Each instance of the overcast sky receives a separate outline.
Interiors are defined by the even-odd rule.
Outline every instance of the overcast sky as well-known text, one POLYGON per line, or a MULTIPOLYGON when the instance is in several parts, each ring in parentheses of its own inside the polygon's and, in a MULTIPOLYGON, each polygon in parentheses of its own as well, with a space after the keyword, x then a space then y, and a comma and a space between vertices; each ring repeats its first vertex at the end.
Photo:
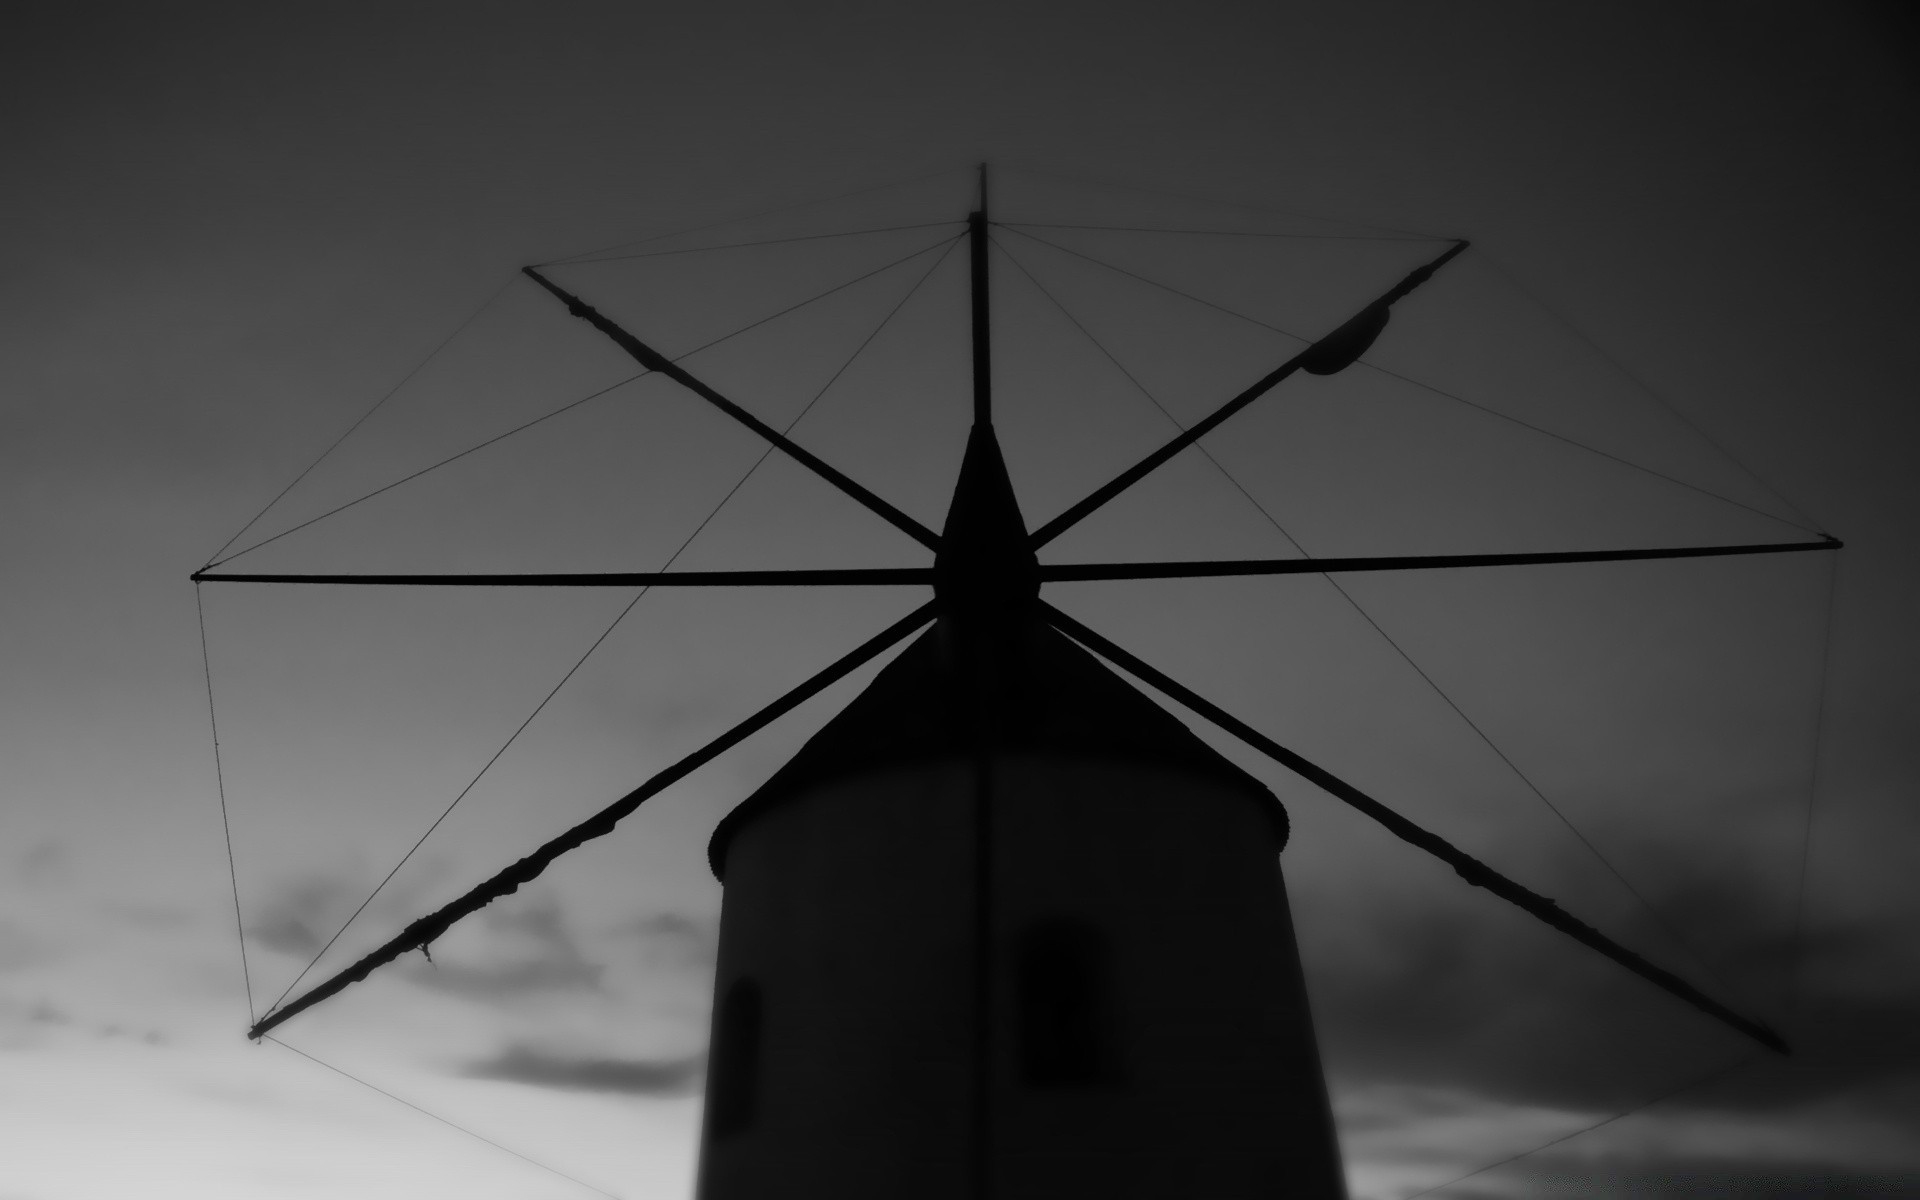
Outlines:
MULTIPOLYGON (((1100 5, 387 6, 298 15, 259 6, 41 8, 18 15, 0 57, 4 611, 0 858, 0 1197, 566 1197, 592 1194, 275 1045, 250 1046, 192 585, 185 579, 390 388, 406 386, 236 542, 235 552, 533 417, 611 387, 552 421, 235 559, 234 570, 656 570, 752 469, 675 566, 921 565, 925 552, 783 461, 664 381, 649 378, 514 272, 532 262, 677 355, 843 282, 860 282, 687 359, 693 369, 827 458, 930 525, 940 521, 968 419, 963 256, 944 252, 973 201, 971 164, 994 163, 996 381, 1005 451, 1030 524, 1046 519, 1277 363, 1456 236, 1475 246, 1401 307, 1364 367, 1286 385, 1183 457, 1049 549, 1055 559, 1435 553, 1842 536, 1843 554, 1365 578, 1070 585, 1050 598, 1244 717, 1678 972, 1780 1025, 1799 1052, 1777 1061, 1477 891, 1269 764, 1212 739, 1276 789, 1296 823, 1286 867, 1355 1197, 1400 1200, 1744 1062, 1709 1084, 1446 1190, 1443 1195, 1884 1195, 1920 1188, 1916 867, 1916 379, 1914 25, 1895 5, 1100 5), (1010 227, 1024 221, 1324 235, 1235 239, 1010 227), (1613 865, 1605 866, 1369 622, 1377 623, 1613 865), (872 226, 926 225, 847 239, 583 261, 872 226), (1213 309, 1096 264, 1096 258, 1214 303, 1213 309)), ((628 1198, 690 1195, 719 890, 703 859, 712 825, 832 713, 868 671, 691 779, 536 885, 283 1029, 286 1043, 592 1186, 628 1198)), ((206 622, 254 1010, 274 999, 633 596, 206 587, 206 622)), ((921 600, 900 591, 647 595, 319 963, 329 970, 686 753, 921 600)))

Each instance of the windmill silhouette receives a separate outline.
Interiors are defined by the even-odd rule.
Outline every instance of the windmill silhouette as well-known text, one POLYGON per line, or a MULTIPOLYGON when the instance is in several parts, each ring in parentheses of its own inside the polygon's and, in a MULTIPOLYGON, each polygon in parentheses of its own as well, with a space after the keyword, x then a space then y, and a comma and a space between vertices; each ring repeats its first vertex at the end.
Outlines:
POLYGON ((1630 950, 1223 709, 1040 597, 1045 583, 1589 563, 1838 549, 1838 540, 1534 553, 1054 564, 1040 561, 1044 547, 1297 373, 1333 375, 1354 364, 1387 327, 1393 308, 1469 247, 1460 240, 1077 503, 1029 531, 1002 458, 993 423, 986 168, 969 218, 973 422, 943 528, 937 533, 812 453, 533 267, 523 273, 642 366, 693 393, 935 555, 931 567, 519 574, 312 574, 195 571, 193 581, 408 586, 721 587, 863 585, 932 588, 933 598, 727 731, 321 983, 261 1015, 248 1032, 255 1039, 530 882, 564 854, 611 831, 642 804, 875 658, 919 635, 786 766, 721 822, 708 849, 714 873, 726 883, 701 1192, 711 1200, 785 1196, 1117 1194, 1341 1195, 1339 1160, 1276 857, 1288 838, 1287 817, 1273 796, 1114 672, 1130 676, 1451 866, 1459 874, 1770 1049, 1786 1052, 1779 1034, 1630 950), (1174 1005, 1127 965, 1194 936, 1154 924, 1153 909, 1185 900, 1207 915, 1209 932, 1186 950, 1213 964, 1232 962, 1204 1004, 1174 1005), (1112 858, 1165 861, 1152 880, 1114 884, 1112 858), (1142 1148, 1144 1133, 1178 1126, 1159 1158, 1142 1148), (875 945, 839 945, 865 912, 875 945))

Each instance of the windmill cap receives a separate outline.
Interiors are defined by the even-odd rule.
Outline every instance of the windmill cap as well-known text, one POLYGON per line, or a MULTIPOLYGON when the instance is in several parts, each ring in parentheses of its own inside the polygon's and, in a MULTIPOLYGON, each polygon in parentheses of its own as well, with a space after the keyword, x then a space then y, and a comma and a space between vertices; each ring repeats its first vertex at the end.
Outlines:
POLYGON ((808 741, 794 757, 720 821, 709 842, 708 858, 715 877, 723 880, 728 847, 740 830, 774 806, 829 781, 912 764, 970 757, 984 744, 990 752, 1034 754, 1173 767, 1257 795, 1273 819, 1278 851, 1288 840, 1288 820, 1284 808, 1263 783, 1220 755, 1176 719, 1071 640, 1035 617, 995 638, 990 646, 969 645, 962 630, 945 618, 935 624, 885 667, 859 696, 808 741))

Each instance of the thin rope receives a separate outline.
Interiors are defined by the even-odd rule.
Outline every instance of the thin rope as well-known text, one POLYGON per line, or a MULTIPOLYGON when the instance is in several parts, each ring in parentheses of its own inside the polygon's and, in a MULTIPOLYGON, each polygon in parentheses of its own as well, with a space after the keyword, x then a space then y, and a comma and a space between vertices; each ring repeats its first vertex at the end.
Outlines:
MULTIPOLYGON (((1597 846, 1492 739, 1409 653, 1336 578, 1324 572, 1319 575, 1371 627, 1533 795, 1553 813, 1599 863, 1626 889, 1680 949, 1729 993, 1738 994, 1738 989, 1733 988, 1643 893, 1603 854, 1597 846)), ((1022 273, 1080 332, 1172 424, 1183 431, 1185 427, 1155 396, 1009 249, 999 247, 1022 273)), ((1282 537, 1305 560, 1315 557, 1202 445, 1194 445, 1215 469, 1282 537)))
POLYGON ((925 175, 857 188, 841 193, 778 205, 727 218, 636 239, 631 239, 535 264, 539 266, 559 265, 603 254, 629 246, 637 246, 807 208, 837 203, 864 195, 912 186, 973 169, 969 166, 944 169, 925 175))
POLYGON ((570 667, 513 732, 401 857, 394 866, 267 1009, 269 1015, 283 1002, 412 857, 519 737, 651 589, 642 588, 570 667))
MULTIPOLYGON (((414 843, 269 1008, 269 1013, 278 1008, 440 825, 483 778, 524 731, 651 589, 642 588, 595 640, 414 843)), ((808 414, 946 260, 960 239, 950 239, 945 252, 921 275, 786 426, 782 433, 790 432, 808 414)), ((672 566, 769 458, 775 448, 769 445, 659 568, 663 572, 672 566)))
POLYGON ((996 221, 991 224, 1019 229, 1048 229, 1202 236, 1265 238, 1296 240, 1410 241, 1429 242, 1454 240, 1398 234, 1381 234, 1367 235, 1207 229, 1055 223, 1018 221, 1012 222, 996 221))
POLYGON ((638 252, 634 253, 570 259, 564 265, 574 266, 598 263, 699 253, 711 251, 757 247, 860 236, 873 234, 916 230, 964 224, 964 220, 947 220, 842 231, 743 241, 702 246, 638 252))
MULTIPOLYGON (((1799 530, 1819 535, 1819 528, 1798 524, 1788 519, 1579 441, 1570 437, 1531 423, 1437 386, 1379 365, 1362 357, 1359 365, 1517 426, 1642 473, 1799 530)), ((1007 225, 1012 232, 1062 252, 1213 309, 1269 331, 1303 342, 1312 340, 1247 314, 1214 302, 1096 257, 1007 225)))
POLYGON ((1785 1011, 1790 1015, 1797 1009, 1799 985, 1804 955, 1804 915, 1809 884, 1816 804, 1820 791, 1831 663, 1837 608, 1837 592, 1840 568, 1838 555, 1832 555, 1829 562, 1825 617, 1820 656, 1818 691, 1814 715, 1808 789, 1803 822, 1800 860, 1790 927, 1789 952, 1783 989, 1785 1011))
POLYGON ((1654 469, 1503 412, 1465 397, 1361 358, 1360 365, 1501 420, 1666 482, 1801 531, 1819 536, 1822 531, 1814 526, 1805 525, 1661 471, 1654 469))
POLYGON ((1613 352, 1593 338, 1555 307, 1521 281, 1518 275, 1498 259, 1482 250, 1482 258, 1516 290, 1604 360, 1623 378, 1662 408, 1672 417, 1692 432, 1756 485, 1779 502, 1808 527, 1819 532, 1825 532, 1819 524, 1682 411, 1668 398, 1634 373, 1613 352))
POLYGON ((255 1019, 255 1006, 247 955, 228 805, 225 791, 209 652, 201 584, 195 583, 195 595, 212 738, 217 792, 225 842, 234 912, 236 933, 249 1016, 249 1026, 255 1019))
POLYGON ((608 1197, 612 1200, 622 1200, 618 1195, 591 1184, 430 1111, 419 1105, 268 1034, 263 1039, 272 1042, 328 1070, 347 1078, 419 1113, 489 1145, 494 1148, 597 1194, 608 1197))
POLYGON ((324 520, 523 431, 559 416, 651 373, 647 371, 641 371, 595 391, 418 470, 251 545, 225 558, 208 563, 202 570, 210 570, 263 547, 324 520))
MULTIPOLYGON (((781 431, 789 434, 890 323, 947 259, 962 240, 957 236, 947 242, 945 250, 919 278, 822 386, 787 426, 781 431)), ((774 447, 768 446, 756 463, 756 467, 772 453, 774 447)), ((735 490, 746 482, 744 478, 735 490)))
POLYGON ((210 566, 329 456, 489 308, 493 305, 517 278, 517 274, 508 278, 397 382, 354 421, 317 457, 209 557, 208 562, 210 566))
MULTIPOLYGON (((203 570, 212 569, 346 510, 512 436, 544 422, 652 373, 641 371, 470 447, 357 498, 209 564, 203 570)), ((678 362, 702 353, 758 327, 899 266, 933 250, 953 244, 961 235, 955 234, 837 285, 675 356, 672 361, 678 362)))
POLYGON ((1621 1111, 1574 1131, 1554 1137, 1530 1149, 1479 1168, 1446 1182, 1406 1196, 1401 1200, 1416 1200, 1436 1194, 1478 1176, 1521 1160, 1643 1111, 1731 1075, 1751 1065, 1754 1059, 1744 1058, 1672 1088, 1634 1107, 1621 1111))
POLYGON ((686 351, 672 357, 669 361, 680 362, 704 352, 768 323, 825 299, 839 292, 892 270, 926 254, 949 246, 966 234, 962 231, 938 239, 889 262, 873 268, 686 351))
POLYGON ((1311 344, 1314 339, 1293 332, 1118 265, 1029 232, 1010 224, 999 223, 1002 228, 1039 243, 1196 303, 1305 344, 1311 344))
MULTIPOLYGON (((1730 995, 1742 995, 1742 990, 1734 987, 1675 925, 1597 846, 1491 738, 1342 585, 1330 575, 1321 575, 1374 630, 1509 770, 1575 837, 1587 850, 1645 910, 1673 943, 1730 995)), ((1287 538, 1304 557, 1312 558, 1298 542, 1287 538)))
POLYGON ((1022 165, 1014 169, 1027 174, 1092 188, 1135 193, 1157 198, 1210 205, 1273 216, 1277 215, 1345 225, 1356 228, 1380 230, 1414 239, 1432 241, 1456 241, 1460 239, 1424 233, 1381 224, 1327 216, 1285 207, 1255 205, 1203 196, 1155 189, 1087 176, 1080 176, 1022 165))

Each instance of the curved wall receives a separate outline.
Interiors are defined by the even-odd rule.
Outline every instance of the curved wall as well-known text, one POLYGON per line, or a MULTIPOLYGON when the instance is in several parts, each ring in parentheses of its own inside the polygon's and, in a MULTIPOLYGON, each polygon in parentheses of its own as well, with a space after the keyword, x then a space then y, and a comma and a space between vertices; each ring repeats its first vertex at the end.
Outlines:
POLYGON ((1218 1200, 1341 1197, 1340 1169, 1278 862, 1280 831, 1270 793, 1175 767, 1031 754, 997 754, 989 760, 990 866, 986 1104, 976 1088, 976 770, 966 759, 864 773, 805 788, 761 809, 733 833, 727 855, 708 1122, 703 1134, 700 1200, 897 1200, 1200 1197, 1218 1200))

